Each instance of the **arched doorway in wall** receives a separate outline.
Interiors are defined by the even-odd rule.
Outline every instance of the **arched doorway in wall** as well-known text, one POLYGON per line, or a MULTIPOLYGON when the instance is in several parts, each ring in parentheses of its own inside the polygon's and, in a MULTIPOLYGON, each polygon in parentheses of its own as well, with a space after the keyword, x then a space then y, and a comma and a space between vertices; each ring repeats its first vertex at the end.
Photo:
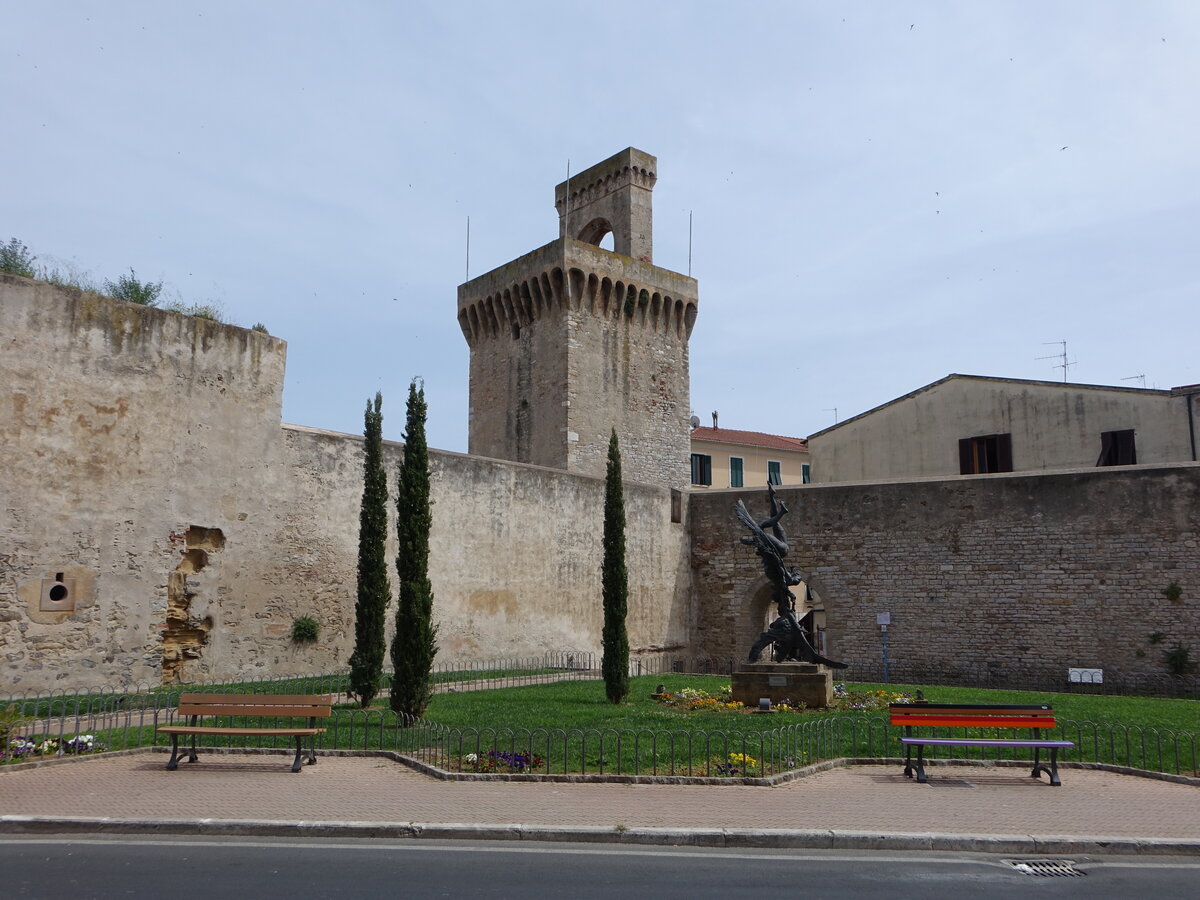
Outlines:
MULTIPOLYGON (((796 608, 799 621, 811 646, 822 656, 829 656, 829 643, 827 633, 826 589, 815 576, 810 576, 807 581, 793 587, 792 591, 797 597, 796 608)), ((753 593, 744 618, 740 620, 738 630, 738 652, 745 658, 753 644, 778 615, 773 599, 772 583, 762 578, 753 593)))

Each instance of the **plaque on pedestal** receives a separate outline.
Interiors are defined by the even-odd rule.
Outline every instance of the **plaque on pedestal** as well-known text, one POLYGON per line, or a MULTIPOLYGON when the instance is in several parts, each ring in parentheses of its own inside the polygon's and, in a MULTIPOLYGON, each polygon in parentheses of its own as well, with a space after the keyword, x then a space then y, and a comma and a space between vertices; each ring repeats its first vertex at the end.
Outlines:
POLYGON ((757 707, 761 698, 769 698, 774 706, 787 700, 796 705, 802 703, 809 708, 827 708, 833 700, 832 673, 825 666, 813 663, 789 662, 741 663, 732 673, 731 686, 733 699, 751 707, 757 707))

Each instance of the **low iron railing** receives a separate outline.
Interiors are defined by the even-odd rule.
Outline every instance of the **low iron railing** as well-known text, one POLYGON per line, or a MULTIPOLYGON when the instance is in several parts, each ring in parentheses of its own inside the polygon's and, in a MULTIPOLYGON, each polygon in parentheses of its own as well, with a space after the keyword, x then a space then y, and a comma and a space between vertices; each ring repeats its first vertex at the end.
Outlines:
MULTIPOLYGON (((0 709, 14 719, 15 730, 0 720, 0 731, 52 752, 74 752, 82 749, 75 736, 91 735, 92 746, 114 751, 164 744, 154 728, 174 720, 180 692, 202 690, 209 692, 331 694, 341 700, 317 743, 318 748, 354 751, 391 750, 448 771, 556 775, 600 774, 707 777, 769 776, 835 758, 894 758, 900 755, 899 730, 888 725, 886 715, 864 712, 808 713, 788 722, 784 712, 763 719, 774 727, 743 732, 712 729, 459 728, 398 715, 385 708, 360 709, 348 701, 346 673, 251 680, 241 679, 200 685, 132 686, 88 692, 18 695, 0 700, 0 709)), ((1077 746, 1062 759, 1130 767, 1180 775, 1200 776, 1196 733, 1141 727, 1136 725, 1059 719, 1058 727, 1046 735, 1073 741, 1077 746)), ((597 661, 590 653, 568 653, 444 665, 434 670, 436 688, 470 690, 543 683, 565 679, 598 679, 597 661)), ((724 674, 712 660, 693 661, 685 668, 664 656, 659 667, 644 663, 634 674, 655 675, 701 667, 705 674, 724 674)), ((1013 759, 1009 748, 945 748, 944 758, 976 760, 1013 759)), ((204 746, 273 747, 262 738, 206 738, 204 746)))

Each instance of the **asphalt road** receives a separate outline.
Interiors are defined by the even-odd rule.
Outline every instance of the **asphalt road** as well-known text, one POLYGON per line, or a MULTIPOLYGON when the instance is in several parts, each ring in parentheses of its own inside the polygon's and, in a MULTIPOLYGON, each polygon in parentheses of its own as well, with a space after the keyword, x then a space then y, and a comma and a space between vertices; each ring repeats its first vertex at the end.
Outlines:
POLYGON ((1021 897, 1124 898, 1140 894, 1162 900, 1197 897, 1200 857, 1075 857, 1072 861, 1080 875, 1033 876, 1016 869, 1005 857, 984 854, 906 853, 859 851, 742 851, 655 847, 641 848, 549 843, 184 838, 9 836, 0 839, 0 889, 5 897, 86 900, 90 898, 194 896, 321 898, 329 897, 594 898, 624 897, 689 898, 785 897, 826 898, 970 897, 974 900, 1021 897))

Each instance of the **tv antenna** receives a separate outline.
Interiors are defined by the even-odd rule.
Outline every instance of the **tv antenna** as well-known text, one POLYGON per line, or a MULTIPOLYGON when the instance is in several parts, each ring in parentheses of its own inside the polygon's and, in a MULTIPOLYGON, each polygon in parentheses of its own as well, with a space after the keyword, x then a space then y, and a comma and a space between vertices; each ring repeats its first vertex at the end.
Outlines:
POLYGON ((1141 389, 1146 387, 1146 377, 1143 373, 1138 375, 1126 377, 1121 379, 1123 381, 1139 381, 1141 389))
POLYGON ((832 408, 826 408, 822 411, 830 411, 834 412, 835 424, 838 424, 838 407, 832 408))
POLYGON ((1063 369, 1063 380, 1065 384, 1068 380, 1068 370, 1070 366, 1075 366, 1077 361, 1073 360, 1069 360, 1068 356, 1066 339, 1061 341, 1043 342, 1043 345, 1061 345, 1062 349, 1061 353, 1037 358, 1037 360, 1054 359, 1062 360, 1053 367, 1063 369))

